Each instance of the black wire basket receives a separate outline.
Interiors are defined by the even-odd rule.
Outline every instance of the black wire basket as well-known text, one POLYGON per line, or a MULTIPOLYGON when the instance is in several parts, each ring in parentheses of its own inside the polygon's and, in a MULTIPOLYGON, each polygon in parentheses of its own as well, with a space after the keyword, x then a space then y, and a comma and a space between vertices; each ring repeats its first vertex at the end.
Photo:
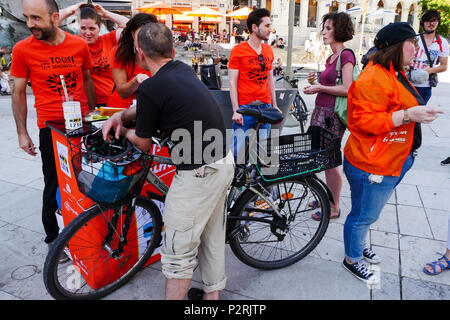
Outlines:
POLYGON ((82 141, 81 146, 71 144, 72 165, 77 183, 80 192, 94 201, 106 206, 116 204, 125 198, 133 189, 141 179, 144 171, 144 162, 139 158, 129 162, 122 163, 118 163, 109 158, 96 155, 92 157, 92 153, 86 151, 82 141))
POLYGON ((274 165, 273 161, 268 165, 258 157, 258 166, 260 167, 261 173, 265 178, 272 179, 291 176, 303 176, 313 174, 342 165, 342 157, 340 149, 340 138, 329 131, 323 128, 316 126, 310 126, 307 133, 279 136, 278 140, 273 138, 266 140, 267 149, 271 153, 267 153, 266 159, 276 160, 274 165))

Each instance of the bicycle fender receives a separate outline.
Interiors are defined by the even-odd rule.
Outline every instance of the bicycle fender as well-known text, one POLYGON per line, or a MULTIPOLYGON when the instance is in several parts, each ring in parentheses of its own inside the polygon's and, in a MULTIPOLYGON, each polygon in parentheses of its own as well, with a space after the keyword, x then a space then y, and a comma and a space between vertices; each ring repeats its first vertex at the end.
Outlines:
POLYGON ((313 179, 317 182, 323 187, 327 194, 330 200, 330 201, 333 205, 335 204, 333 196, 330 190, 326 184, 319 178, 315 175, 310 178, 313 179))

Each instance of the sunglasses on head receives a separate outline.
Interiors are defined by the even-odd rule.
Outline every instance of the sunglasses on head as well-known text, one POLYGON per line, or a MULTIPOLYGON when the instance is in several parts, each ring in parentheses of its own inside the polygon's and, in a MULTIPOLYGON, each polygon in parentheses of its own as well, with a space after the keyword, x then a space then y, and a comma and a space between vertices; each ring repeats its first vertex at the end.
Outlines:
POLYGON ((261 67, 261 71, 264 71, 265 69, 265 63, 264 58, 262 54, 261 54, 257 56, 259 57, 258 58, 260 62, 261 67))

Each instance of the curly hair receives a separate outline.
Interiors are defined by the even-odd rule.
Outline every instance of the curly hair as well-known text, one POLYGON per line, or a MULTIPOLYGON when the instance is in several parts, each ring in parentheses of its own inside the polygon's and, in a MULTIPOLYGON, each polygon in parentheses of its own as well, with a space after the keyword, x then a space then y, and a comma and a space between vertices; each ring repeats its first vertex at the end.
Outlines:
POLYGON ((116 52, 115 58, 123 64, 125 65, 131 63, 134 67, 136 56, 133 36, 131 32, 134 32, 142 26, 148 23, 158 23, 158 20, 156 16, 152 14, 138 13, 131 18, 127 23, 125 27, 122 32, 118 42, 118 48, 116 52))
POLYGON ((350 15, 344 12, 337 13, 333 12, 334 13, 329 13, 324 15, 322 19, 322 31, 324 28, 324 24, 328 19, 332 21, 334 29, 334 34, 333 36, 335 41, 340 42, 344 42, 348 41, 352 39, 354 35, 354 27, 350 15))

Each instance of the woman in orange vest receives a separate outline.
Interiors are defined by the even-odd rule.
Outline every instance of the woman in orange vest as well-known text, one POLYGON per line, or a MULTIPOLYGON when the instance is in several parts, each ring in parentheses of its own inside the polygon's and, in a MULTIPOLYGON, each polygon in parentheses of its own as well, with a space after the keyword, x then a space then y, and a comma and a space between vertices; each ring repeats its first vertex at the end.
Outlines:
POLYGON ((370 62, 350 88, 348 94, 348 128, 351 133, 344 148, 344 172, 350 184, 352 207, 344 225, 345 258, 342 265, 357 278, 367 283, 376 283, 377 280, 362 261, 364 259, 372 263, 378 263, 382 260, 369 248, 365 246, 365 240, 370 227, 378 218, 384 206, 396 187, 413 164, 416 149, 421 145, 421 123, 429 123, 436 119, 441 110, 435 107, 425 106, 425 102, 406 77, 404 71, 405 67, 411 64, 417 48, 416 33, 406 21, 387 25, 378 32, 374 41, 377 51, 370 56, 370 62))
POLYGON ((92 5, 80 2, 80 3, 70 6, 64 9, 60 10, 60 23, 68 17, 74 14, 79 10, 80 12, 80 35, 88 44, 91 57, 92 65, 91 75, 95 86, 96 100, 97 106, 105 106, 114 88, 114 82, 112 77, 111 64, 111 56, 113 49, 117 44, 122 32, 122 31, 129 19, 124 16, 107 11, 100 4, 92 5), (107 19, 118 25, 118 29, 100 36, 101 26, 101 19, 107 19))
POLYGON ((134 41, 135 34, 142 26, 148 23, 157 23, 158 21, 156 16, 152 14, 138 13, 129 20, 124 30, 113 55, 113 60, 111 65, 113 77, 115 84, 115 89, 108 101, 107 107, 124 108, 128 108, 132 105, 133 101, 136 97, 135 93, 141 83, 151 76, 150 72, 143 69, 139 58, 136 54, 135 39, 134 41))

